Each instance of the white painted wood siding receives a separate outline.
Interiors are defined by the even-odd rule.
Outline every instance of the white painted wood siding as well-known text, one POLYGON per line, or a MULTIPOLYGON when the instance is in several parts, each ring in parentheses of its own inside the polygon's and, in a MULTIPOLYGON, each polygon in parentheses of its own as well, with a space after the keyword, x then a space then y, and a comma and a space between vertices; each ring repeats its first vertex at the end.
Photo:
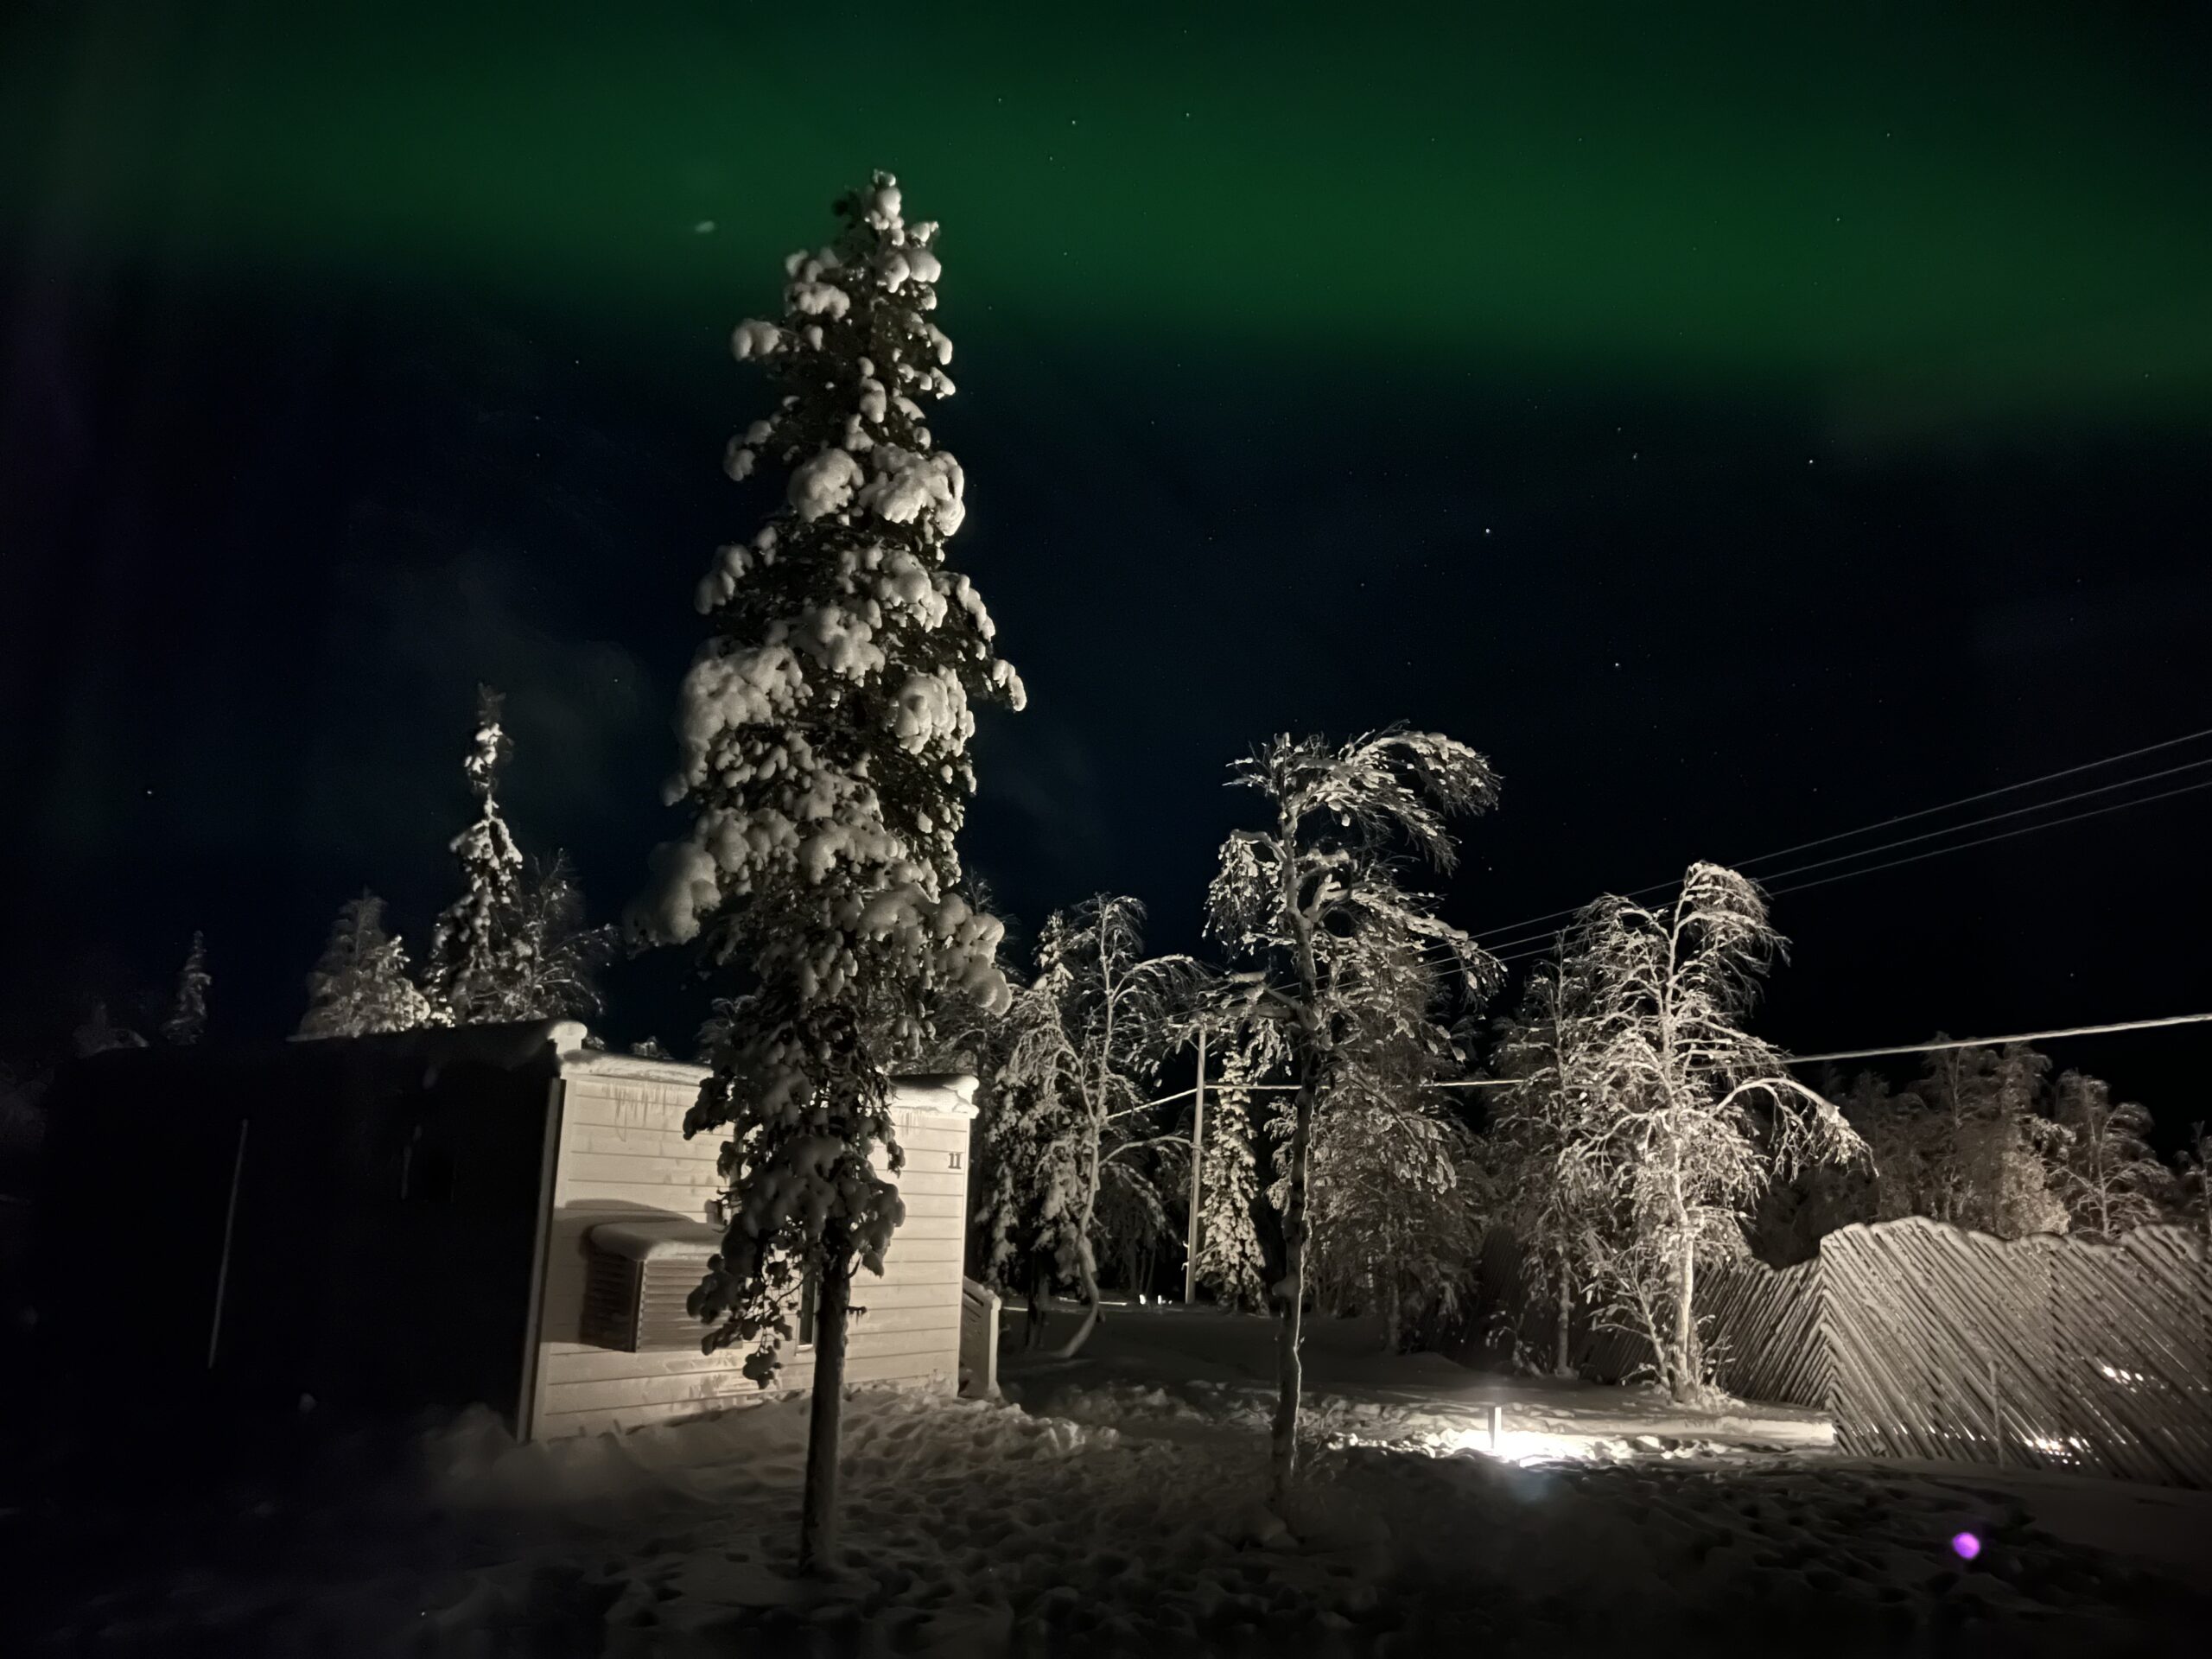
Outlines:
MULTIPOLYGON (((532 1437, 543 1439, 666 1422, 761 1399, 764 1392, 742 1373, 743 1347, 709 1356, 693 1348, 630 1353, 584 1344, 580 1332, 588 1230, 622 1216, 673 1215, 700 1221, 722 1189, 715 1171, 720 1137, 683 1138, 682 1121, 706 1073, 697 1068, 593 1053, 563 1057, 559 1142, 552 1182, 533 1389, 532 1437)), ((855 1281, 846 1375, 852 1382, 894 1382, 953 1394, 957 1385, 971 1109, 950 1089, 899 1087, 893 1113, 906 1166, 897 1179, 907 1211, 879 1279, 863 1271, 855 1281)), ((788 1346, 775 1393, 804 1389, 812 1382, 811 1351, 788 1346)))

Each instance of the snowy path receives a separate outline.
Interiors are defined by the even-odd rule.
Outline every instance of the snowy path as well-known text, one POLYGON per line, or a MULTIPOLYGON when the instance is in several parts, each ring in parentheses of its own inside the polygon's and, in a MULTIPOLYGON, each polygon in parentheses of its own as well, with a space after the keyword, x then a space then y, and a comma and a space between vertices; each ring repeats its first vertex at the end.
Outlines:
MULTIPOLYGON (((1317 1452, 1287 1535, 1256 1510, 1265 1435, 1247 1413, 1253 1328, 1189 1332, 1152 1319, 1112 1319, 1096 1353, 1071 1366, 1014 1355, 1008 1370, 1032 1408, 862 1392, 849 1406, 844 1459, 848 1576, 831 1588, 798 1586, 790 1578, 806 1413, 798 1400, 628 1437, 517 1448, 480 1422, 414 1442, 419 1471, 371 1487, 308 1484, 256 1502, 249 1491, 204 1503, 153 1530, 168 1560, 152 1560, 147 1526, 100 1534, 97 1516, 39 1512, 0 1546, 41 1573, 92 1559, 109 1562, 110 1587, 75 1606, 31 1651, 142 1653, 179 1648, 242 1655, 803 1653, 1077 1654, 1556 1654, 1647 1643, 1758 1652, 1784 1632, 1792 1652, 2193 1652, 2212 1612, 2177 1542, 2212 1516, 2202 1496, 2105 1487, 2106 1515, 1967 1474, 1847 1465, 1825 1455, 1621 1448, 1618 1460, 1515 1462, 1416 1446, 1493 1385, 1320 1338, 1313 1353, 1330 1445, 1317 1452), (2128 1556, 2095 1545, 2158 1538, 2173 1548, 2128 1556), (1948 1541, 1970 1530, 1983 1548, 1967 1566, 1948 1541), (1038 1412, 1052 1395, 1089 1421, 1038 1412)), ((1559 1421, 1597 1421, 1597 1403, 1558 1398, 1559 1421)))

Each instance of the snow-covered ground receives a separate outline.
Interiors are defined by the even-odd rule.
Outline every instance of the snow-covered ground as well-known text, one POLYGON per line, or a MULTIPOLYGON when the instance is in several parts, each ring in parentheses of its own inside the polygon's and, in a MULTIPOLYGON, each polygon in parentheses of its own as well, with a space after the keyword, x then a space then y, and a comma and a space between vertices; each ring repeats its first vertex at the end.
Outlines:
MULTIPOLYGON (((1501 1410, 1499 1454, 1519 1464, 1559 1459, 1609 1461, 1645 1456, 1712 1458, 1752 1450, 1826 1450, 1834 1445, 1833 1426, 1818 1412, 1737 1402, 1721 1411, 1685 1411, 1654 1389, 1478 1373, 1437 1354, 1384 1352, 1376 1322, 1313 1320, 1301 1345, 1309 1419, 1316 1433, 1332 1440, 1413 1446, 1425 1450, 1491 1450, 1490 1410, 1501 1410)), ((1074 1313, 1055 1310, 1037 1347, 1025 1349, 1020 1309, 1008 1311, 1002 1324, 1001 1382, 1006 1392, 1032 1411, 1166 1435, 1231 1427, 1264 1432, 1273 1405, 1276 1330, 1274 1321, 1170 1305, 1114 1305, 1077 1359, 1055 1357, 1077 1321, 1074 1313)))
MULTIPOLYGON (((486 1420, 469 1420, 415 1440, 406 1477, 213 1498, 162 1523, 162 1564, 145 1560, 146 1522, 115 1529, 110 1589, 76 1605, 48 1644, 57 1650, 349 1653, 1521 1653, 1550 1655, 1632 1641, 1741 1650, 2194 1651, 2209 1619, 2202 1552, 2212 1498, 2080 1482, 1845 1465, 1824 1452, 1747 1452, 1743 1432, 1694 1421, 1623 1391, 1508 1385, 1429 1358, 1381 1356, 1365 1332, 1322 1326, 1312 1345, 1317 1450, 1287 1533, 1257 1506, 1265 1449, 1252 1389, 1268 1333, 1265 1322, 1149 1308, 1113 1311, 1081 1360, 1008 1351, 1004 1376, 1020 1404, 861 1392, 849 1408, 844 1465, 847 1578, 819 1588, 791 1579, 806 1408, 797 1400, 626 1437, 515 1448, 486 1420), (1497 1459, 1455 1440, 1495 1397, 1548 1436, 1497 1459), (1969 1566, 1951 1541, 1969 1532, 1981 1547, 1969 1566)), ((97 1548, 55 1516, 18 1516, 9 1546, 97 1548)))

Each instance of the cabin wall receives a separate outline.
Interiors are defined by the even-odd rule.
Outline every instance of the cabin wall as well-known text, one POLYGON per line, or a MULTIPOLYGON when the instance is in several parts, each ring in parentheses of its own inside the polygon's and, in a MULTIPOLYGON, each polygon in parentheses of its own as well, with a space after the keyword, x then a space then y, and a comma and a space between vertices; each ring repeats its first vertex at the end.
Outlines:
MULTIPOLYGON (((607 1056, 563 1068, 540 1306, 531 1438, 547 1439, 679 1420, 761 1399, 763 1391, 742 1372, 743 1346, 707 1356, 696 1347, 630 1353, 585 1344, 580 1332, 589 1229, 622 1216, 670 1215, 702 1221, 722 1189, 715 1167, 721 1138, 708 1133, 686 1141, 681 1125, 704 1074, 671 1065, 647 1065, 607 1056)), ((863 1271, 855 1281, 846 1375, 852 1382, 899 1382, 952 1394, 958 1378, 970 1114, 900 1107, 894 1095, 894 1119, 906 1166, 897 1179, 906 1211, 880 1279, 863 1271)), ((787 1345, 775 1393, 804 1389, 812 1383, 812 1351, 787 1345)))

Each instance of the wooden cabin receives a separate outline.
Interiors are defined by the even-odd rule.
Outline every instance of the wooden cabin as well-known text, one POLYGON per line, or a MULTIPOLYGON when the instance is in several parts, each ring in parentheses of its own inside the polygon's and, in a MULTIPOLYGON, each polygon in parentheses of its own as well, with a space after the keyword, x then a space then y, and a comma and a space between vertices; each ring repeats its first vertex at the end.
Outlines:
MULTIPOLYGON (((760 1389, 742 1373, 742 1347, 706 1356, 683 1303, 719 1243, 719 1136, 683 1137, 682 1122, 707 1075, 703 1068, 569 1047, 561 1057, 557 1083, 559 1128, 545 1212, 548 1236, 524 1435, 540 1438, 672 1420, 758 1396, 760 1389)), ((863 1272, 855 1281, 846 1371, 850 1382, 893 1382, 954 1392, 960 1375, 965 1231, 974 1080, 964 1077, 897 1079, 892 1105, 906 1166, 896 1179, 906 1210, 880 1279, 863 1272)), ((812 1307, 804 1297, 791 1322, 798 1344, 785 1351, 780 1387, 805 1388, 812 1379, 812 1307)))
MULTIPOLYGON (((582 1025, 557 1022, 222 1048, 122 1050, 73 1066, 54 1092, 34 1228, 31 1285, 38 1364, 65 1397, 142 1414, 144 1404, 402 1413, 486 1404, 526 1440, 672 1421, 760 1398, 739 1346, 709 1356, 683 1303, 719 1241, 718 1135, 681 1134, 705 1069, 588 1049, 582 1025)), ((898 1179, 906 1213, 879 1278, 860 1274, 847 1377, 943 1391, 993 1389, 995 1302, 962 1278, 973 1079, 936 1076, 895 1079, 892 1102, 906 1166, 898 1179)), ((811 1299, 801 1298, 777 1390, 811 1383, 811 1299)))

